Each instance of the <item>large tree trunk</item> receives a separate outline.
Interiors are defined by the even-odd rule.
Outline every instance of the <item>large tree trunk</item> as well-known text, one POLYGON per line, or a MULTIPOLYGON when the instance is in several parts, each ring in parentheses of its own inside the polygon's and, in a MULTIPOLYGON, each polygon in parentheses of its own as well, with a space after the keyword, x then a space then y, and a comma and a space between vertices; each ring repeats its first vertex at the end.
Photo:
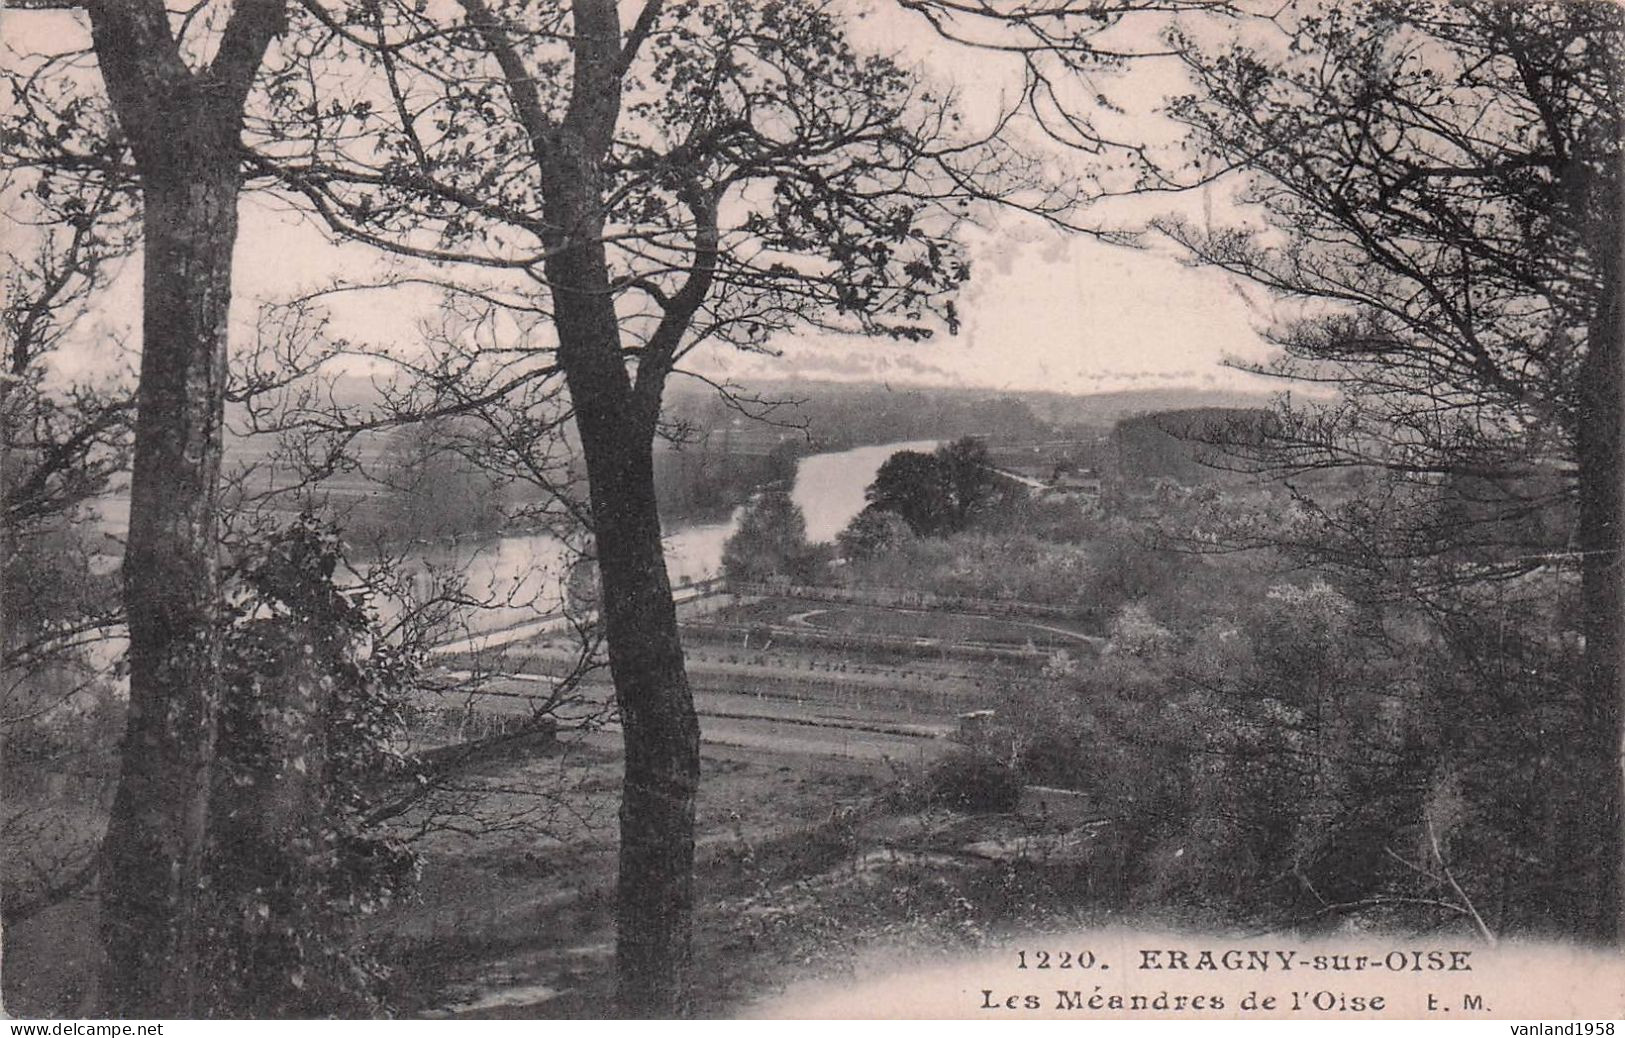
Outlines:
POLYGON ((617 970, 620 1012, 637 1017, 678 1017, 688 1012, 693 900, 694 816, 699 773, 699 736, 662 546, 653 475, 652 451, 659 397, 634 390, 625 365, 600 241, 590 233, 585 244, 549 262, 562 361, 586 460, 602 591, 602 613, 625 750, 617 909, 617 970))
POLYGON ((184 1015, 191 1005, 194 959, 192 907, 199 885, 218 705, 219 636, 216 507, 226 371, 226 334, 238 189, 236 156, 228 153, 222 168, 179 183, 144 184, 145 275, 143 347, 127 550, 124 574, 130 645, 130 701, 122 771, 105 843, 102 875, 104 939, 108 950, 107 1003, 128 1016, 184 1015))
POLYGON ((651 439, 601 403, 584 405, 580 380, 571 379, 591 487, 595 535, 603 591, 602 610, 625 752, 617 898, 617 969, 620 1010, 625 1015, 643 1017, 682 1016, 688 1014, 693 902, 694 822, 699 773, 699 735, 661 543, 654 490, 651 439))
MULTIPOLYGON (((586 463, 602 592, 601 612, 623 735, 624 765, 617 900, 617 975, 619 1011, 627 1017, 670 1017, 688 1014, 693 904, 694 816, 699 774, 699 737, 664 557, 654 485, 652 454, 664 377, 672 352, 646 345, 634 384, 622 344, 604 241, 605 163, 618 117, 622 77, 619 16, 613 0, 579 0, 571 9, 576 35, 572 94, 568 113, 560 126, 549 125, 531 88, 521 108, 540 159, 545 210, 556 235, 546 267, 558 337, 558 360, 567 380, 586 463)), ((524 80, 523 65, 498 32, 490 35, 510 83, 524 80)), ((481 14, 482 4, 464 0, 471 13, 481 14)))
POLYGON ((1621 538, 1625 533, 1625 481, 1622 477, 1622 435, 1625 358, 1621 358, 1621 221, 1618 179, 1599 195, 1612 205, 1594 215, 1601 292, 1597 309, 1588 327, 1587 352, 1580 375, 1581 411, 1578 422, 1579 547, 1582 557, 1582 628, 1585 640, 1582 734, 1576 749, 1577 800, 1570 862, 1576 881, 1584 885, 1578 929, 1583 938, 1612 944, 1625 938, 1621 888, 1625 881, 1625 780, 1621 722, 1622 676, 1620 654, 1625 648, 1625 574, 1621 573, 1621 538))
POLYGON ((143 196, 144 270, 142 352, 124 579, 129 637, 130 699, 120 779, 101 855, 102 931, 106 957, 100 999, 109 1014, 130 1017, 187 1016, 196 1004, 197 918, 218 705, 220 649, 216 505, 227 372, 227 329, 241 171, 240 141, 245 100, 270 41, 284 26, 286 0, 236 0, 209 65, 194 73, 182 55, 162 0, 95 0, 87 5, 99 70, 139 171, 143 196))
POLYGON ((129 633, 130 697, 121 775, 104 844, 101 875, 104 942, 107 952, 103 1002, 118 1015, 144 1017, 190 1016, 197 951, 193 907, 199 891, 219 695, 219 586, 216 509, 227 360, 227 327, 240 181, 234 135, 221 140, 202 119, 183 122, 177 145, 162 161, 145 163, 143 342, 124 580, 129 633))
MULTIPOLYGON (((709 283, 709 263, 696 259, 698 273, 666 305, 666 317, 639 356, 635 383, 628 369, 603 236, 606 187, 604 168, 618 118, 626 59, 615 0, 578 0, 572 5, 574 69, 568 112, 554 124, 507 29, 482 0, 460 0, 472 24, 480 31, 503 73, 538 162, 551 251, 545 265, 558 339, 558 361, 568 384, 586 462, 602 593, 601 610, 625 746, 617 909, 617 972, 619 1009, 626 1016, 669 1017, 688 1013, 692 933, 695 799, 699 775, 698 727, 687 677, 662 547, 653 476, 652 453, 662 389, 677 344, 709 283)), ((715 251, 714 217, 698 256, 715 251)))

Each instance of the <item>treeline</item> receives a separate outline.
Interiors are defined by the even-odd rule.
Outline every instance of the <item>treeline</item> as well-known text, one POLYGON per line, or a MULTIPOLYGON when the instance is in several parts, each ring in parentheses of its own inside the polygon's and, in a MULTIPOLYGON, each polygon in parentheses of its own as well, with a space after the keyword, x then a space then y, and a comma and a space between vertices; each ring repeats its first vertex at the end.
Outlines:
POLYGON ((723 401, 711 389, 677 388, 668 395, 668 415, 701 430, 718 430, 738 423, 770 430, 773 439, 786 434, 822 451, 911 440, 952 439, 973 435, 988 442, 1041 439, 1055 434, 1056 425, 1037 416, 1031 403, 1014 394, 944 388, 893 387, 869 384, 798 382, 761 383, 735 392, 746 412, 764 420, 741 419, 740 407, 723 401))
MULTIPOLYGON (((762 487, 792 485, 801 456, 866 444, 926 439, 973 439, 980 443, 1026 444, 1051 437, 1086 436, 1069 454, 1125 473, 1162 476, 1188 482, 1211 481, 1223 475, 1207 463, 1216 457, 1214 438, 1265 427, 1271 413, 1257 409, 1198 408, 1130 416, 1116 421, 1107 439, 1099 427, 1057 427, 1038 419, 1029 403, 1017 398, 953 391, 792 384, 775 389, 795 398, 755 417, 741 415, 738 405, 710 390, 677 392, 668 422, 674 436, 654 456, 654 483, 662 518, 667 524, 724 519, 762 487)), ((541 500, 535 488, 504 474, 494 455, 482 459, 476 434, 454 422, 439 422, 372 435, 362 441, 363 466, 325 481, 327 511, 360 543, 402 543, 489 536, 527 528, 527 506, 541 500)), ((889 511, 909 516, 916 529, 930 524, 928 494, 917 471, 912 486, 886 488, 889 511)), ((581 485, 579 458, 558 461, 560 486, 581 485)), ((1024 457, 1008 450, 999 456, 1003 464, 1024 457)), ((241 444, 235 454, 251 453, 252 447, 241 444)), ((890 475, 911 481, 900 469, 890 475)))
POLYGON ((1123 418, 1113 425, 1111 439, 1118 471, 1126 476, 1162 476, 1187 482, 1210 481, 1222 476, 1223 445, 1262 441, 1277 424, 1272 411, 1256 408, 1219 408, 1209 407, 1156 412, 1123 418))
MULTIPOLYGON (((508 472, 495 456, 484 456, 478 430, 459 423, 443 421, 416 425, 374 436, 365 445, 364 462, 315 484, 305 500, 343 529, 348 540, 357 545, 381 546, 490 537, 533 530, 550 503, 550 496, 508 472)), ((724 520, 759 487, 792 484, 799 460, 808 449, 804 441, 786 438, 763 450, 751 442, 730 443, 727 437, 707 436, 654 454, 654 487, 664 523, 724 520)), ((559 493, 585 493, 578 459, 560 458, 555 464, 559 493)), ((260 476, 261 486, 275 477, 260 476)))
MULTIPOLYGON (((976 435, 1007 442, 1028 441, 1056 433, 1025 403, 1012 397, 953 391, 794 384, 754 393, 749 399, 767 401, 776 393, 786 394, 779 405, 744 405, 711 389, 676 389, 664 420, 671 437, 654 452, 654 490, 665 524, 724 520, 761 487, 792 485, 800 457, 867 444, 976 435)), ((513 462, 481 444, 482 431, 466 421, 444 420, 364 435, 355 442, 355 463, 318 481, 310 490, 325 514, 339 523, 354 542, 371 545, 486 537, 532 527, 532 510, 549 496, 510 471, 513 462)), ((567 438, 547 463, 555 470, 558 491, 585 493, 584 471, 567 438)), ((256 464, 264 448, 250 440, 236 440, 228 456, 242 464, 256 464)), ((346 406, 363 407, 372 399, 366 386, 344 380, 346 406)))
POLYGON ((809 450, 805 442, 790 438, 776 443, 764 453, 747 445, 736 449, 720 437, 710 436, 703 442, 655 454, 655 491, 664 523, 725 519, 758 488, 769 486, 788 488, 793 484, 799 460, 809 450))
POLYGON ((1121 570, 1140 561, 1145 553, 1126 545, 1092 576, 1075 544, 1103 528, 1100 522, 1069 502, 1041 502, 1013 489, 989 470, 987 448, 973 436, 945 444, 932 452, 898 451, 882 463, 866 493, 869 504, 838 534, 835 546, 806 544, 804 518, 784 490, 768 490, 753 496, 723 554, 724 575, 733 582, 911 590, 950 599, 973 598, 1051 607, 1084 619, 1093 619, 1102 589, 1124 587, 1145 574, 1121 570))

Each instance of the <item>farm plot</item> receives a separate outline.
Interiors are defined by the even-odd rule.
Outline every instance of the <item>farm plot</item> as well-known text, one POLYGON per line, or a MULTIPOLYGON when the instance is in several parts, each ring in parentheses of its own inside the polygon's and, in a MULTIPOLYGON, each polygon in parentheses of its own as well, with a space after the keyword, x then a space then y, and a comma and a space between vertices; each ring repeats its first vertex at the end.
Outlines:
POLYGON ((948 642, 1048 649, 1075 649, 1094 642, 1093 636, 1075 621, 992 616, 936 610, 916 610, 855 604, 815 603, 793 598, 771 598, 747 604, 735 605, 715 615, 714 621, 725 623, 763 623, 774 627, 799 628, 864 637, 903 637, 948 642))

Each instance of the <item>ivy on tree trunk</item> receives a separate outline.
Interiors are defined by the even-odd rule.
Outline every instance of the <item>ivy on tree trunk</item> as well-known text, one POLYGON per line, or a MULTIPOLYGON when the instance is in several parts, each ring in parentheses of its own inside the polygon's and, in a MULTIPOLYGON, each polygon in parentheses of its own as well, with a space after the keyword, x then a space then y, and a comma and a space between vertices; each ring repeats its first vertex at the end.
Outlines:
POLYGON ((241 173, 240 136, 245 99, 266 49, 283 24, 283 0, 240 0, 223 30, 214 60, 199 72, 187 68, 161 0, 110 0, 90 6, 95 53, 115 114, 133 152, 142 189, 144 242, 142 346, 124 582, 130 642, 130 701, 119 783, 101 854, 102 934, 106 957, 101 997, 105 1010, 119 1016, 188 1016, 196 1003, 200 884, 219 702, 220 630, 216 511, 227 369, 227 330, 241 173))

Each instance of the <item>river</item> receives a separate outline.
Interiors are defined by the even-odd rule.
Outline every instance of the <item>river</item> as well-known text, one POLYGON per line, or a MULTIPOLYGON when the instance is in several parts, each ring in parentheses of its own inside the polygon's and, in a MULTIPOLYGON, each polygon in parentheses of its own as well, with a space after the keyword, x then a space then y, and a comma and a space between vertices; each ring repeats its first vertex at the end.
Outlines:
MULTIPOLYGON (((462 620, 466 635, 480 636, 524 625, 560 608, 567 565, 563 544, 549 534, 510 535, 479 543, 430 545, 407 557, 407 565, 415 569, 418 595, 429 594, 436 574, 461 574, 466 595, 486 605, 470 609, 462 620)), ((809 542, 830 542, 865 505, 864 492, 881 464, 895 451, 933 451, 939 441, 908 441, 808 456, 799 461, 791 498, 804 513, 809 542)), ((724 544, 737 527, 738 510, 728 521, 680 525, 664 538, 668 572, 675 588, 719 576, 724 544)), ((109 542, 101 556, 107 568, 115 568, 122 553, 119 545, 127 529, 128 497, 122 494, 102 501, 101 527, 109 542)), ((110 667, 126 647, 122 632, 110 632, 93 647, 97 665, 110 667)), ((385 621, 401 614, 402 602, 379 600, 376 604, 385 621)))
MULTIPOLYGON (((563 544, 549 534, 510 535, 475 544, 437 546, 424 549, 417 561, 423 565, 420 590, 428 590, 430 571, 462 573, 469 595, 498 604, 477 610, 468 622, 470 632, 497 630, 525 622, 560 606, 567 562, 563 544)), ((881 464, 894 452, 905 450, 932 451, 938 441, 910 441, 807 456, 799 461, 791 496, 805 516, 809 542, 830 542, 865 505, 864 493, 881 464)), ((719 576, 724 545, 737 527, 738 511, 727 521, 676 526, 664 539, 668 572, 674 587, 691 584, 719 576)))

